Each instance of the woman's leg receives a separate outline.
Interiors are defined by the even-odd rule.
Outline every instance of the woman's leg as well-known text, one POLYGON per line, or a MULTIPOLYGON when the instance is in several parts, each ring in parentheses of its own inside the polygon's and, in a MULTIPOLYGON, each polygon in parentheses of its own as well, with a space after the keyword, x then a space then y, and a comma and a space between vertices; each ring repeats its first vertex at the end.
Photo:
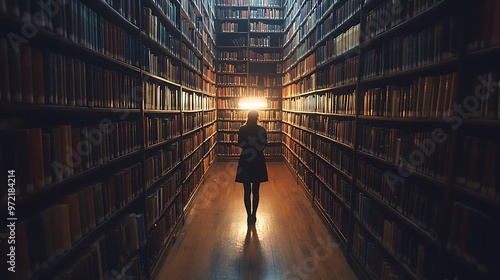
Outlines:
POLYGON ((259 202, 259 192, 260 182, 254 182, 252 187, 253 201, 252 205, 253 207, 253 216, 255 217, 259 202))
POLYGON ((251 183, 247 182, 245 182, 244 184, 243 182, 244 190, 244 202, 247 214, 247 216, 250 216, 251 214, 251 203, 250 199, 251 189, 251 183))

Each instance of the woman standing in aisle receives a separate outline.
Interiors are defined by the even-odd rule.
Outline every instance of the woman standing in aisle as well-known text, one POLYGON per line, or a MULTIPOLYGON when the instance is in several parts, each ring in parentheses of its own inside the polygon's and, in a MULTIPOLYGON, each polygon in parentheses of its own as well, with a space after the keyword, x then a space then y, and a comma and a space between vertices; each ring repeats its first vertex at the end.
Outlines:
POLYGON ((235 182, 243 183, 244 189, 244 202, 247 214, 247 220, 250 225, 256 222, 256 213, 259 202, 259 191, 260 183, 268 181, 268 177, 264 154, 263 151, 267 145, 267 133, 266 129, 258 124, 258 112, 255 110, 250 110, 245 125, 241 126, 238 133, 238 145, 242 150, 239 159, 235 182), (253 194, 253 200, 251 205, 250 195, 253 194))

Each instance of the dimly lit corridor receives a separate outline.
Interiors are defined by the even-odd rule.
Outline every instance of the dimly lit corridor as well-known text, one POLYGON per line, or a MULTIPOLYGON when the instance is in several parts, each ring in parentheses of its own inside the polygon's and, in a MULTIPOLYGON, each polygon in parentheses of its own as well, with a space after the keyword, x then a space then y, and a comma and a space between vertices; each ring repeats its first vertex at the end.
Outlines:
POLYGON ((243 187, 234 181, 235 162, 217 162, 202 186, 193 206, 186 218, 185 223, 155 279, 338 279, 347 280, 356 278, 337 245, 306 197, 303 191, 284 163, 274 162, 268 163, 269 181, 261 185, 260 194, 261 200, 257 214, 257 221, 254 227, 247 225, 245 209, 243 203, 243 187))

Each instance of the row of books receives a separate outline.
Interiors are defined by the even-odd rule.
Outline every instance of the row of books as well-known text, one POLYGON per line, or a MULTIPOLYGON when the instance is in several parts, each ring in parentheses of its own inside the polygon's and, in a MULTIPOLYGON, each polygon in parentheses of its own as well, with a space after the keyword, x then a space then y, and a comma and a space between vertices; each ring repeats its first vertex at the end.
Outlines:
POLYGON ((467 5, 468 12, 464 20, 470 23, 466 27, 465 36, 466 34, 467 47, 470 51, 479 49, 483 49, 500 45, 500 23, 497 16, 500 11, 500 5, 497 1, 489 0, 478 3, 468 1, 467 5))
POLYGON ((275 24, 260 22, 250 22, 250 32, 282 32, 282 28, 281 24, 275 24))
MULTIPOLYGON (((216 72, 214 71, 215 69, 211 66, 207 66, 205 65, 202 70, 203 77, 204 77, 213 82, 215 81, 216 72)), ((206 56, 208 55, 211 62, 208 63, 211 65, 213 65, 213 59, 210 55, 206 54, 204 55, 206 56)), ((204 83, 206 82, 204 79, 204 83)))
POLYGON ((224 85, 239 85, 246 86, 247 82, 247 78, 246 74, 242 74, 244 75, 217 75, 217 84, 224 85))
POLYGON ((144 229, 143 214, 130 213, 118 225, 102 234, 98 239, 85 249, 83 254, 72 264, 54 279, 61 280, 82 279, 84 280, 117 278, 126 277, 136 277, 136 279, 145 279, 145 273, 141 257, 135 253, 144 245, 144 229))
MULTIPOLYGON (((196 30, 195 28, 191 28, 191 24, 185 19, 181 17, 181 28, 180 30, 183 37, 190 43, 191 43, 190 46, 197 50, 198 53, 202 53, 204 47, 202 39, 199 36, 200 33, 203 33, 203 28, 201 22, 201 20, 193 20, 192 23, 196 26, 196 30)), ((192 10, 192 11, 194 15, 194 10, 192 10)))
MULTIPOLYGON (((286 134, 285 140, 285 144, 297 157, 301 159, 302 163, 308 168, 306 169, 312 170, 313 166, 315 166, 317 158, 317 156, 312 152, 312 148, 310 143, 302 143, 286 134)), ((311 171, 314 176, 315 172, 311 171)), ((313 185, 309 185, 307 186, 311 186, 313 185)))
POLYGON ((144 106, 144 110, 180 110, 179 90, 175 88, 170 87, 167 85, 161 83, 145 81, 143 84, 144 106))
POLYGON ((311 149, 312 149, 314 135, 313 132, 312 132, 295 127, 284 123, 282 126, 282 132, 285 133, 294 140, 311 149))
MULTIPOLYGON (((336 167, 347 175, 352 176, 353 174, 352 166, 353 162, 352 157, 353 153, 349 150, 344 148, 345 147, 331 145, 331 142, 321 138, 317 138, 315 141, 314 151, 321 157, 332 165, 336 167)), ((319 160, 316 164, 322 164, 319 160)), ((330 180, 325 181, 330 183, 330 180)), ((322 169, 318 167, 320 170, 322 169)))
MULTIPOLYGON (((25 269, 20 272, 21 278, 29 279, 34 275, 44 270, 66 252, 70 250, 82 237, 87 235, 108 218, 117 210, 133 198, 130 185, 134 184, 134 188, 138 190, 140 177, 124 176, 125 171, 110 178, 106 181, 85 187, 81 191, 64 196, 56 203, 33 216, 16 224, 16 238, 19 242, 17 254, 21 260, 19 264, 25 269), (121 187, 120 183, 127 183, 126 186, 121 187)), ((136 175, 140 173, 140 164, 131 167, 136 175)))
POLYGON ((182 85, 188 87, 192 89, 201 91, 202 89, 203 84, 203 80, 201 76, 194 72, 188 69, 184 68, 183 67, 181 73, 182 81, 182 85))
POLYGON ((454 57, 457 51, 457 23, 455 18, 442 18, 435 23, 415 33, 409 34, 405 36, 398 36, 384 41, 381 46, 368 51, 363 54, 362 77, 364 79, 407 70, 439 62, 454 57))
POLYGON ((389 172, 391 171, 378 168, 368 162, 361 160, 357 162, 357 184, 364 189, 379 199, 387 206, 393 209, 427 232, 436 239, 441 220, 440 214, 444 208, 444 201, 441 197, 438 192, 433 192, 427 188, 422 184, 417 184, 409 180, 398 180, 390 176, 398 176, 389 172))
POLYGON ((297 80, 304 76, 305 76, 315 69, 317 65, 316 62, 316 54, 312 53, 304 59, 302 60, 292 68, 287 71, 286 72, 284 76, 284 82, 287 83, 297 80))
POLYGON ((121 122, 79 127, 72 127, 68 125, 64 125, 40 128, 9 130, 3 132, 0 144, 0 163, 6 170, 17 169, 20 173, 17 191, 19 196, 36 190, 52 183, 60 181, 126 154, 130 153, 139 149, 136 126, 136 122, 121 122))
POLYGON ((202 72, 202 65, 201 58, 198 57, 195 52, 184 43, 182 43, 181 48, 181 57, 183 62, 200 72, 202 72))
POLYGON ((246 74, 247 70, 247 66, 246 63, 241 64, 225 63, 218 63, 216 67, 217 72, 222 73, 239 73, 246 74))
POLYGON ((499 175, 496 171, 500 165, 499 157, 500 151, 500 144, 497 140, 489 139, 482 137, 469 135, 465 135, 461 137, 459 169, 455 178, 455 184, 460 187, 479 193, 484 196, 493 199, 500 200, 500 179, 499 175))
POLYGON ((385 218, 386 216, 378 208, 375 203, 362 193, 358 193, 357 198, 357 204, 355 210, 361 223, 372 233, 373 237, 378 239, 383 245, 386 250, 396 257, 396 259, 407 266, 417 278, 431 279, 436 268, 437 252, 422 241, 422 239, 413 234, 409 234, 409 230, 399 223, 385 218))
POLYGON ((219 32, 244 32, 248 31, 248 28, 246 24, 241 24, 241 25, 237 22, 222 22, 220 25, 219 32))
POLYGON ((322 206, 323 210, 334 223, 344 236, 347 236, 349 229, 349 210, 345 208, 331 192, 317 180, 314 180, 314 183, 312 189, 315 198, 319 203, 322 206))
POLYGON ((205 160, 204 160, 193 172, 189 178, 185 181, 184 186, 182 201, 183 205, 185 205, 188 203, 191 196, 194 191, 199 185, 204 174, 205 160))
POLYGON ((144 121, 144 125, 145 145, 146 147, 172 139, 176 137, 180 136, 180 130, 179 128, 180 124, 179 119, 179 115, 171 115, 167 117, 158 118, 152 117, 145 117, 144 121))
POLYGON ((194 151, 193 153, 189 154, 184 154, 183 157, 184 159, 182 165, 183 173, 186 178, 194 171, 193 169, 198 166, 199 163, 202 162, 201 160, 208 150, 205 150, 207 146, 208 145, 203 145, 203 147, 194 151))
POLYGON ((291 96, 308 92, 315 90, 316 86, 316 73, 307 76, 291 84, 284 86, 283 91, 283 96, 291 96))
POLYGON ((282 81, 281 77, 262 76, 260 75, 249 75, 248 80, 248 81, 249 86, 254 86, 273 87, 277 87, 281 86, 282 82, 282 81))
POLYGON ((409 117, 437 118, 450 117, 453 112, 453 105, 456 100, 458 88, 458 76, 457 72, 438 76, 429 76, 416 78, 411 84, 401 86, 389 85, 385 88, 377 88, 369 89, 364 93, 362 115, 373 116, 396 117, 409 117))
POLYGON ((149 48, 144 46, 143 46, 142 50, 143 64, 143 70, 166 79, 174 83, 178 83, 180 79, 179 71, 180 67, 179 63, 169 56, 162 53, 157 53, 149 48))
POLYGON ((234 33, 230 39, 223 42, 222 39, 222 37, 220 38, 217 44, 219 46, 247 46, 247 37, 242 35, 243 36, 236 37, 235 38, 234 33))
POLYGON ((176 2, 171 0, 152 0, 153 2, 163 13, 171 22, 175 27, 179 27, 179 22, 176 2))
POLYGON ((180 170, 175 171, 177 172, 171 174, 162 184, 151 193, 146 196, 147 229, 151 228, 164 212, 173 200, 175 196, 181 189, 181 177, 180 170))
POLYGON ((259 37, 250 37, 249 40, 249 46, 258 47, 280 47, 281 45, 281 40, 280 38, 276 44, 275 40, 272 40, 271 36, 261 36, 259 37))
POLYGON ((183 133, 190 132, 194 130, 202 127, 203 123, 203 113, 201 112, 197 112, 195 113, 185 113, 182 119, 182 125, 183 133))
POLYGON ((302 96, 287 98, 282 101, 284 109, 289 110, 304 112, 315 112, 316 110, 317 105, 317 101, 314 95, 309 95, 305 96, 302 96))
MULTIPOLYGON (((479 119, 496 120, 500 119, 500 72, 488 72, 486 73, 481 73, 476 75, 473 83, 473 87, 468 93, 464 100, 473 99, 479 99, 479 107, 475 110, 470 110, 471 112, 470 118, 479 119)), ((474 106, 471 107, 474 109, 474 106)))
MULTIPOLYGON (((332 191, 339 197, 343 200, 342 201, 349 205, 351 204, 351 192, 352 186, 350 182, 351 181, 346 180, 341 176, 334 172, 333 175, 327 174, 327 176, 321 175, 323 173, 317 173, 319 178, 322 178, 323 182, 328 183, 327 187, 332 191)), ((331 173, 331 169, 327 169, 327 171, 331 173)))
POLYGON ((219 19, 248 19, 248 10, 234 9, 235 8, 228 9, 224 9, 219 7, 216 11, 216 17, 219 19))
POLYGON ((13 48, 9 46, 6 38, 0 38, 0 57, 3 62, 0 66, 0 102, 16 102, 79 107, 123 108, 132 109, 140 108, 140 102, 133 93, 134 89, 140 85, 139 78, 101 67, 79 59, 57 53, 42 50, 22 44, 18 54, 13 48))
MULTIPOLYGON (((218 120, 242 120, 242 121, 246 120, 248 113, 248 111, 244 110, 220 110, 222 111, 218 111, 218 120)), ((259 119, 260 121, 264 121, 271 120, 269 121, 277 120, 281 120, 281 111, 277 110, 272 110, 268 111, 260 111, 259 114, 259 119)))
POLYGON ((203 103, 204 99, 202 94, 200 93, 188 91, 182 91, 182 109, 185 110, 199 110, 203 108, 203 103))
POLYGON ((356 81, 358 76, 359 62, 359 56, 355 56, 340 63, 335 65, 331 65, 323 71, 317 71, 317 77, 316 88, 320 89, 334 86, 338 86, 354 82, 356 81))
MULTIPOLYGON (((335 159, 328 160, 324 158, 324 155, 318 153, 318 156, 324 159, 327 163, 321 160, 317 160, 313 163, 309 163, 309 161, 306 161, 307 165, 313 168, 315 175, 324 182, 325 185, 329 188, 333 190, 334 180, 338 179, 337 176, 341 176, 339 170, 350 177, 348 179, 349 181, 352 176, 352 170, 351 165, 352 161, 351 158, 353 157, 344 151, 337 149, 338 153, 335 155, 335 159), (333 164, 337 169, 331 168, 333 164)), ((346 202, 349 204, 351 202, 346 202)))
POLYGON ((217 54, 217 58, 220 60, 247 60, 248 58, 248 54, 246 49, 240 49, 242 50, 232 51, 218 51, 217 54))
POLYGON ((389 0, 383 0, 380 4, 367 13, 365 18, 367 27, 369 26, 365 35, 367 39, 371 39, 388 30, 406 21, 407 21, 421 13, 432 8, 436 4, 442 2, 441 0, 410 1, 404 1, 396 2, 389 0))
POLYGON ((220 133, 220 130, 229 130, 237 132, 242 125, 244 125, 244 121, 222 121, 218 120, 217 123, 217 127, 220 133))
POLYGON ((283 9, 269 8, 251 8, 250 13, 250 18, 253 19, 283 19, 284 15, 284 11, 283 9))
POLYGON ((500 258, 497 237, 500 233, 498 216, 493 216, 490 214, 486 214, 480 211, 460 202, 453 202, 451 222, 447 244, 447 250, 459 259, 462 263, 471 264, 479 273, 475 277, 481 277, 485 279, 494 279, 499 275, 498 264, 498 259, 500 258))
POLYGON ((363 125, 361 128, 361 140, 358 145, 358 150, 376 157, 401 168, 427 176, 435 179, 444 182, 446 177, 446 169, 448 162, 447 157, 449 150, 449 144, 443 140, 449 136, 443 131, 441 133, 442 137, 436 138, 436 131, 427 129, 425 130, 415 130, 388 128, 363 125))
MULTIPOLYGON (((332 32, 339 25, 352 16, 352 13, 356 12, 361 7, 360 0, 351 0, 346 2, 343 7, 351 7, 353 10, 348 13, 344 14, 345 10, 341 7, 335 12, 338 14, 342 14, 349 17, 344 19, 335 16, 335 13, 331 13, 329 17, 324 21, 318 24, 317 20, 320 15, 316 13, 311 13, 306 24, 301 27, 298 32, 293 32, 297 29, 292 26, 292 27, 285 36, 285 42, 292 42, 284 49, 284 53, 287 57, 291 52, 295 52, 290 59, 290 63, 293 63, 298 60, 307 52, 316 45, 316 43, 322 40, 332 32), (313 33, 309 32, 314 28, 316 28, 313 33), (302 41, 307 34, 307 37, 303 43, 302 41)), ((360 33, 360 23, 352 26, 346 31, 331 39, 334 43, 331 49, 322 51, 327 53, 331 52, 332 56, 338 56, 359 45, 360 33)), ((301 21, 299 21, 294 24, 298 25, 301 21)), ((322 55, 320 59, 325 59, 322 55)), ((299 16, 296 20, 299 20, 299 16)))
POLYGON ((159 179, 160 179, 180 162, 179 145, 177 141, 171 143, 166 147, 158 150, 150 157, 146 158, 145 163, 145 181, 147 187, 154 183, 159 179))
POLYGON ((406 275, 399 266, 394 263, 383 251, 377 243, 373 241, 365 232, 364 234, 357 223, 354 228, 352 250, 354 255, 364 267, 366 271, 378 279, 384 280, 399 279, 404 279, 406 275))
POLYGON ((357 24, 348 29, 346 32, 340 34, 334 38, 333 37, 325 42, 325 45, 319 46, 316 50, 316 63, 319 64, 324 63, 333 58, 340 56, 345 53, 359 45, 360 31, 360 24, 357 24))
POLYGON ((179 55, 179 49, 180 45, 179 38, 173 35, 169 31, 168 24, 161 21, 160 17, 154 14, 152 9, 148 7, 143 7, 142 21, 143 21, 141 28, 144 33, 156 42, 161 45, 173 54, 177 56, 179 55))
POLYGON ((182 148, 183 154, 188 154, 192 152, 198 148, 204 141, 205 140, 204 136, 203 131, 199 131, 197 132, 189 135, 189 138, 184 138, 182 141, 182 148))
POLYGON ((137 1, 135 0, 125 1, 109 0, 105 0, 105 2, 111 6, 115 10, 119 13, 130 22, 135 25, 137 25, 137 1))
POLYGON ((296 155, 290 150, 289 146, 285 145, 283 149, 283 153, 284 157, 292 167, 293 169, 296 173, 298 178, 304 183, 307 188, 307 191, 312 194, 314 183, 317 180, 314 175, 310 170, 309 168, 304 165, 302 161, 298 159, 296 155))
POLYGON ((211 110, 213 111, 205 112, 203 114, 203 122, 205 125, 212 122, 216 121, 216 112, 215 110, 211 110))
MULTIPOLYGON (((203 110, 212 110, 216 109, 216 97, 210 96, 204 96, 203 101, 203 110)), ((206 112, 209 113, 214 113, 212 112, 206 112)))
POLYGON ((316 112, 321 113, 328 113, 348 115, 355 115, 356 111, 355 110, 355 103, 356 89, 352 93, 344 94, 335 94, 332 92, 328 92, 321 94, 316 95, 318 98, 316 112))
POLYGON ((280 52, 271 52, 259 51, 249 50, 248 60, 253 61, 266 61, 264 62, 273 61, 281 61, 282 57, 282 53, 280 52))
POLYGON ((215 76, 214 79, 209 82, 207 82, 204 78, 203 83, 203 92, 208 95, 213 95, 214 97, 217 93, 216 91, 215 80, 215 76))
POLYGON ((315 121, 314 117, 310 114, 305 114, 290 112, 284 111, 283 114, 283 122, 297 126, 306 130, 310 130, 313 127, 315 127, 315 121))
POLYGON ((159 254, 162 249, 171 235, 175 226, 179 223, 179 221, 182 216, 182 208, 180 204, 180 199, 175 199, 162 217, 158 219, 154 226, 150 228, 147 238, 147 242, 146 242, 148 259, 150 263, 150 265, 159 260, 159 254))
POLYGON ((361 7, 364 3, 364 0, 348 0, 347 2, 338 8, 335 12, 335 23, 334 25, 336 29, 338 27, 345 22, 361 9, 361 7))
MULTIPOLYGON (((216 88, 216 92, 217 96, 222 97, 237 97, 245 95, 247 91, 246 86, 238 87, 223 87, 219 86, 216 88)), ((251 95, 254 96, 258 96, 256 95, 251 95)))
POLYGON ((212 124, 203 128, 204 136, 205 134, 205 139, 213 138, 213 135, 214 137, 217 131, 217 128, 216 123, 212 123, 212 124))
POLYGON ((4 12, 23 19, 29 24, 35 24, 39 27, 47 30, 63 37, 69 40, 112 58, 122 61, 135 66, 139 66, 139 58, 137 54, 139 49, 139 44, 138 36, 133 36, 127 33, 120 27, 110 22, 101 16, 82 2, 74 0, 75 1, 67 1, 63 7, 58 6, 60 10, 52 16, 44 16, 40 19, 32 16, 40 12, 40 6, 27 1, 20 4, 16 2, 2 5, 1 9, 4 12))

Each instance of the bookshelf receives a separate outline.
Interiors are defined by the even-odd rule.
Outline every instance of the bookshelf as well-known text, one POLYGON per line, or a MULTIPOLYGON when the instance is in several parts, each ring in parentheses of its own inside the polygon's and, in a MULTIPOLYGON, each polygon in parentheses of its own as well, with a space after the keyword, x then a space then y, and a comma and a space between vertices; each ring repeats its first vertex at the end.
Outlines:
POLYGON ((269 144, 264 153, 268 159, 280 159, 282 154, 281 133, 281 111, 282 61, 283 27, 284 10, 280 1, 216 1, 216 33, 217 59, 216 63, 217 79, 217 103, 218 115, 217 119, 218 139, 217 151, 219 159, 237 159, 241 151, 237 146, 237 133, 240 126, 244 124, 248 110, 238 108, 238 102, 241 97, 264 97, 267 101, 267 108, 259 110, 261 125, 267 129, 269 144))
POLYGON ((379 1, 347 0, 297 1, 285 1, 283 60, 282 123, 284 159, 339 242, 341 248, 351 265, 362 279, 497 279, 500 274, 496 264, 500 259, 498 252, 498 242, 491 234, 499 234, 498 175, 492 174, 498 165, 498 66, 494 63, 499 57, 499 30, 494 24, 493 14, 500 8, 496 1, 485 1, 479 4, 468 1, 379 1))
POLYGON ((215 158, 217 141, 216 118, 214 11, 212 1, 176 0, 87 1, 72 0, 54 4, 53 13, 30 1, 19 2, 0 1, 0 73, 0 135, 0 170, 10 178, 10 192, 2 191, 2 204, 6 209, 9 201, 17 201, 11 215, 16 219, 16 263, 21 273, 8 275, 8 279, 106 279, 132 276, 139 279, 153 278, 163 255, 173 241, 194 196, 215 158))

